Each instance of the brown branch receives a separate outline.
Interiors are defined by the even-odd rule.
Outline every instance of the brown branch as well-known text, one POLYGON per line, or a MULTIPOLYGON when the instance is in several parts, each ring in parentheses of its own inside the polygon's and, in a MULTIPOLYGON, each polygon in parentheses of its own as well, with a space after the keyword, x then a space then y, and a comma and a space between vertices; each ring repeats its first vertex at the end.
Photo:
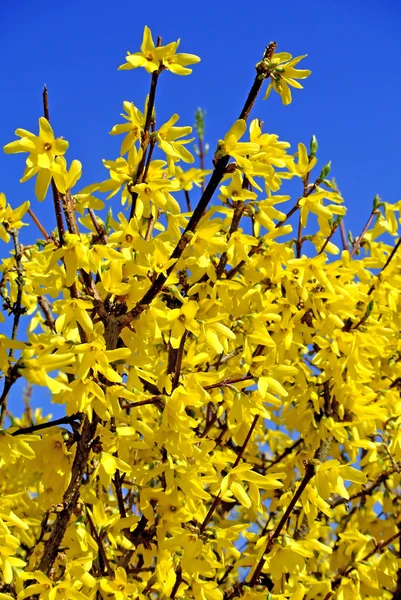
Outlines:
POLYGON ((102 244, 107 244, 107 236, 106 232, 104 228, 98 221, 93 209, 89 208, 88 207, 88 212, 95 228, 97 233, 97 235, 102 244))
POLYGON ((371 212, 367 221, 359 237, 355 239, 353 246, 350 252, 350 258, 354 258, 353 257, 359 249, 363 240, 373 221, 375 216, 379 214, 379 211, 374 207, 371 212))
MULTIPOLYGON (((250 439, 259 419, 260 415, 256 415, 254 418, 250 428, 243 444, 241 448, 233 465, 232 469, 235 469, 238 465, 245 451, 247 445, 250 439)), ((219 491, 212 504, 199 529, 199 535, 202 535, 212 516, 215 511, 221 502, 222 498, 219 491)))
POLYGON ((341 497, 328 503, 332 509, 340 505, 348 503, 358 498, 364 498, 370 495, 383 483, 389 479, 392 475, 400 470, 398 466, 390 470, 380 473, 376 478, 376 479, 365 485, 364 485, 362 490, 351 495, 350 495, 348 499, 341 497))
POLYGON ((38 296, 38 303, 40 307, 45 318, 44 324, 48 326, 51 330, 55 332, 55 320, 53 316, 51 311, 51 307, 49 301, 46 296, 38 296))
MULTIPOLYGON (((112 570, 104 548, 102 540, 99 535, 94 524, 88 509, 86 512, 86 516, 89 522, 92 535, 96 541, 103 564, 108 574, 112 574, 112 570)), ((102 574, 104 574, 104 568, 101 568, 102 574)))
MULTIPOLYGON (((52 187, 53 199, 56 221, 58 232, 60 245, 64 245, 64 237, 65 231, 62 213, 61 203, 61 199, 55 183, 52 177, 51 183, 52 187)), ((44 116, 50 123, 49 108, 48 95, 48 91, 46 85, 44 85, 42 98, 43 100, 44 116)))
POLYGON ((30 208, 27 211, 30 216, 36 225, 43 236, 44 236, 45 240, 52 240, 51 236, 49 235, 42 225, 39 220, 30 208))
MULTIPOLYGON (((228 241, 236 230, 237 231, 242 215, 243 215, 244 201, 236 201, 235 204, 234 212, 230 228, 228 235, 228 241)), ((219 280, 223 273, 227 263, 228 257, 227 252, 223 252, 220 258, 216 271, 216 275, 219 280)), ((247 181, 246 177, 244 177, 244 186, 247 181)))
POLYGON ((284 514, 272 535, 268 539, 265 552, 264 553, 256 566, 249 583, 249 587, 253 587, 257 584, 265 563, 265 557, 271 550, 275 540, 280 534, 287 522, 295 506, 306 487, 315 474, 315 464, 311 461, 305 463, 306 471, 303 479, 294 494, 284 514))
MULTIPOLYGON (((395 246, 391 252, 380 272, 377 276, 376 280, 379 280, 380 276, 390 263, 399 248, 401 244, 401 237, 400 237, 395 246)), ((373 292, 375 288, 375 284, 372 284, 368 292, 368 296, 369 295, 373 292)))
POLYGON ((159 396, 155 396, 155 397, 148 399, 132 403, 124 403, 120 404, 121 409, 125 410, 147 405, 155 405, 160 408, 164 407, 163 406, 163 401, 161 397, 159 396))
MULTIPOLYGON (((143 152, 141 161, 138 166, 134 180, 131 185, 132 187, 141 182, 144 174, 146 161, 146 153, 150 140, 150 128, 153 116, 156 92, 159 75, 165 69, 161 62, 159 68, 152 72, 151 82, 144 127, 142 135, 141 146, 143 152)), ((132 200, 130 215, 130 220, 135 216, 136 204, 138 193, 133 191, 128 188, 130 192, 132 200)), ((157 40, 157 47, 161 46, 161 37, 159 36, 157 40)), ((151 155, 153 151, 152 144, 149 153, 151 155)))
MULTIPOLYGON (((225 173, 230 159, 229 154, 215 160, 215 166, 211 177, 185 229, 170 258, 176 261, 167 269, 166 273, 160 273, 149 289, 143 297, 131 311, 121 318, 120 324, 121 328, 127 326, 131 321, 135 319, 148 307, 161 290, 175 266, 175 262, 180 258, 183 252, 190 241, 213 195, 225 173)), ((273 42, 268 47, 265 52, 263 59, 257 66, 257 74, 247 99, 241 112, 239 118, 247 120, 251 109, 255 101, 264 81, 270 74, 269 68, 263 64, 265 59, 270 60, 277 45, 273 42)))
POLYGON ((265 472, 280 462, 287 456, 293 452, 300 444, 304 442, 304 439, 301 437, 295 442, 290 446, 287 448, 274 460, 264 469, 265 472))
POLYGON ((343 248, 343 250, 348 250, 348 245, 346 233, 345 229, 345 225, 343 221, 341 221, 340 224, 340 231, 343 248))
POLYGON ((323 245, 320 250, 319 249, 318 255, 322 254, 331 240, 334 234, 337 230, 339 226, 341 223, 341 221, 336 220, 331 228, 330 234, 327 237, 323 245))
MULTIPOLYGON (((192 210, 190 198, 188 190, 184 190, 184 192, 187 208, 188 212, 192 212, 192 210)), ((202 194, 204 190, 204 180, 202 180, 203 187, 202 190, 202 194)))
POLYGON ((181 338, 180 343, 176 357, 175 365, 174 370, 174 374, 172 380, 172 391, 178 386, 179 380, 181 374, 182 362, 184 354, 184 348, 187 335, 187 331, 185 331, 181 338))
POLYGON ((248 375, 238 378, 229 379, 229 378, 217 383, 204 386, 203 387, 204 390, 216 389, 217 388, 223 387, 237 383, 253 379, 254 377, 253 375, 249 374, 248 375))
MULTIPOLYGON (((14 249, 14 256, 17 275, 15 281, 17 285, 17 293, 16 300, 10 308, 13 315, 13 323, 12 327, 11 340, 16 340, 20 319, 26 310, 22 305, 22 296, 25 283, 24 273, 25 273, 22 261, 22 256, 23 248, 19 241, 18 230, 13 228, 6 228, 13 241, 14 249)), ((10 377, 7 372, 4 383, 3 393, 0 400, 1 409, 0 416, 0 426, 3 427, 7 409, 8 393, 11 387, 19 377, 10 377)), ((11 362, 14 355, 14 350, 11 346, 9 350, 8 356, 11 362)))
POLYGON ((13 436, 26 435, 42 430, 50 428, 56 426, 66 424, 70 425, 82 420, 82 413, 75 413, 75 414, 39 424, 19 429, 10 434, 13 436))
POLYGON ((78 441, 76 452, 73 463, 70 482, 63 496, 63 509, 58 513, 49 537, 45 543, 44 553, 39 565, 39 570, 48 575, 56 559, 59 549, 72 514, 78 502, 82 480, 83 476, 85 472, 91 450, 92 442, 95 436, 99 418, 95 413, 91 423, 86 416, 80 438, 78 441))
MULTIPOLYGON (((397 539, 401 537, 401 529, 397 533, 393 535, 388 539, 381 542, 376 542, 374 548, 359 561, 358 562, 364 563, 377 553, 381 553, 384 548, 385 548, 397 539)), ((357 564, 353 564, 348 567, 340 572, 334 579, 332 585, 335 591, 339 586, 343 577, 347 577, 353 570, 357 569, 357 564)), ((326 595, 325 600, 331 598, 333 590, 326 595)), ((401 523, 398 523, 397 526, 400 527, 401 523)))

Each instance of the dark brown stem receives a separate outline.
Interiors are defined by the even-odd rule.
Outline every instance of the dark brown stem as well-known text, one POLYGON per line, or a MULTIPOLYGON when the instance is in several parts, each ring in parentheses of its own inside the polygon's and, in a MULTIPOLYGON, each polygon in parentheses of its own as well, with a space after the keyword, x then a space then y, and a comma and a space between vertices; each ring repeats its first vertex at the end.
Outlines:
POLYGON ((378 210, 374 208, 371 213, 364 228, 361 233, 359 237, 355 240, 352 248, 350 252, 350 258, 354 258, 353 257, 357 252, 361 246, 361 244, 374 219, 374 218, 379 212, 378 210))
POLYGON ((75 424, 82 419, 82 413, 75 413, 75 414, 54 420, 24 428, 19 429, 15 431, 11 434, 12 436, 25 435, 60 425, 69 424, 75 424))
POLYGON ((181 372, 183 356, 184 356, 184 350, 185 342, 187 334, 187 331, 185 331, 181 338, 180 343, 177 354, 176 359, 173 378, 172 381, 172 390, 174 390, 178 385, 181 372))
POLYGON ((174 585, 170 594, 170 599, 174 599, 177 592, 182 581, 182 569, 180 565, 178 565, 176 569, 176 579, 174 585))
POLYGON ((53 316, 51 311, 51 307, 48 299, 44 296, 38 296, 38 303, 43 314, 45 318, 44 324, 48 326, 52 331, 55 331, 55 320, 53 316))
POLYGON ((301 437, 289 447, 287 448, 274 460, 264 469, 265 472, 280 462, 287 456, 293 452, 300 444, 304 442, 303 438, 301 437))
POLYGON ((30 208, 27 211, 30 216, 36 225, 43 236, 44 236, 45 240, 49 240, 53 239, 51 237, 46 231, 36 216, 30 208))
MULTIPOLYGON (((180 258, 182 254, 192 237, 216 189, 224 175, 230 159, 229 154, 216 160, 214 170, 202 196, 192 215, 190 220, 170 258, 176 261, 180 258)), ((121 328, 127 326, 131 321, 135 319, 150 305, 154 298, 158 295, 169 276, 174 269, 176 263, 173 263, 167 270, 166 274, 160 273, 150 288, 134 308, 121 319, 120 324, 121 328)), ((257 74, 247 99, 241 112, 239 118, 246 120, 248 119, 250 112, 265 79, 270 75, 270 71, 263 66, 263 61, 257 65, 257 74)), ((264 54, 264 59, 269 59, 272 57, 276 47, 276 43, 272 42, 267 48, 264 54)))
POLYGON ((253 379, 253 375, 249 374, 247 375, 239 378, 227 379, 217 383, 208 385, 203 387, 204 390, 209 390, 218 388, 223 387, 237 383, 253 379))
MULTIPOLYGON (((189 192, 186 190, 184 190, 184 192, 187 208, 188 212, 192 212, 191 202, 190 199, 189 192)), ((203 187, 202 188, 202 194, 204 190, 204 180, 202 180, 203 187)))
POLYGON ((319 249, 318 255, 322 254, 325 250, 327 246, 331 240, 339 225, 339 223, 337 222, 332 226, 331 230, 330 234, 329 234, 320 250, 319 249))
POLYGON ((120 406, 123 410, 135 408, 141 406, 150 405, 163 406, 163 402, 161 398, 162 397, 157 396, 152 398, 132 403, 128 403, 122 404, 120 406))
POLYGON ((103 226, 99 224, 99 223, 93 210, 94 209, 88 208, 88 212, 95 228, 99 239, 103 244, 107 244, 107 236, 103 226))
MULTIPOLYGON (((91 517, 89 511, 86 511, 86 515, 89 522, 90 527, 92 535, 96 541, 103 564, 108 574, 112 574, 112 570, 109 562, 101 539, 98 533, 91 517)), ((101 569, 103 575, 104 573, 104 569, 101 569)))
MULTIPOLYGON (((244 202, 242 201, 235 202, 235 206, 232 220, 228 236, 228 239, 230 239, 234 232, 237 231, 241 218, 243 214, 244 202)), ((227 252, 223 252, 219 261, 216 271, 216 275, 219 280, 223 273, 227 263, 228 258, 227 256, 227 252)), ((247 187, 248 180, 244 177, 243 187, 247 187)))
POLYGON ((346 233, 345 229, 345 225, 343 221, 341 221, 340 226, 340 231, 343 248, 344 250, 348 250, 348 245, 346 233))
MULTIPOLYGON (((22 296, 25 283, 24 273, 24 269, 22 261, 22 256, 23 248, 19 241, 18 230, 13 228, 9 228, 8 231, 13 241, 14 251, 15 266, 17 274, 15 281, 17 285, 17 294, 15 302, 11 307, 11 309, 13 316, 13 324, 12 326, 11 341, 16 339, 21 316, 27 311, 22 305, 22 296)), ((9 378, 8 373, 5 378, 3 392, 0 402, 1 406, 0 417, 0 426, 3 427, 7 409, 7 402, 9 390, 17 378, 9 378)), ((14 355, 14 349, 10 347, 8 354, 10 361, 14 355)))
MULTIPOLYGON (((382 551, 386 547, 392 543, 392 542, 401 537, 401 528, 400 531, 389 538, 381 542, 376 543, 372 551, 367 554, 358 562, 365 563, 366 561, 377 553, 382 551)), ((331 586, 335 589, 340 585, 342 577, 347 577, 353 570, 357 568, 357 564, 353 564, 346 568, 342 570, 334 580, 331 586)), ((333 592, 329 592, 326 598, 330 598, 333 592)), ((397 525, 399 528, 401 525, 399 522, 397 525)))
POLYGON ((298 500, 308 484, 315 474, 315 465, 311 462, 306 462, 306 471, 303 479, 298 487, 285 512, 272 535, 269 537, 265 551, 259 562, 256 566, 249 583, 249 587, 254 587, 257 583, 265 563, 265 556, 271 551, 274 541, 280 534, 287 522, 298 500))
POLYGON ((86 416, 78 444, 72 468, 70 482, 63 496, 63 507, 62 511, 58 513, 54 524, 51 531, 50 536, 44 545, 44 552, 39 565, 39 570, 48 575, 58 555, 59 548, 70 520, 72 514, 78 502, 82 479, 85 472, 91 450, 92 442, 94 438, 99 420, 98 416, 94 414, 91 423, 86 416))
MULTIPOLYGON (((51 181, 55 214, 60 244, 63 245, 64 243, 64 237, 65 231, 62 213, 61 200, 60 195, 58 191, 55 183, 53 179, 51 181)), ((48 95, 46 84, 43 89, 43 100, 44 116, 50 123, 48 95)))
MULTIPOLYGON (((232 469, 236 468, 241 460, 244 453, 247 445, 250 439, 259 419, 259 415, 256 415, 254 418, 250 428, 243 444, 233 465, 232 469)), ((222 498, 219 492, 215 499, 199 529, 199 535, 202 535, 212 516, 215 511, 221 502, 222 498)))
MULTIPOLYGON (((377 280, 380 276, 390 263, 399 248, 401 244, 401 236, 386 261, 380 272, 377 276, 377 280)), ((375 287, 375 283, 373 284, 372 284, 368 292, 368 296, 369 295, 374 291, 375 287)))
MULTIPOLYGON (((142 181, 146 163, 146 151, 150 142, 150 129, 155 102, 156 90, 159 76, 164 68, 162 63, 159 68, 152 73, 150 89, 142 139, 141 146, 143 153, 142 158, 138 166, 133 185, 141 182, 142 181)), ((130 215, 130 220, 135 216, 136 202, 138 195, 135 191, 131 192, 132 201, 130 215)), ((159 36, 157 40, 157 46, 161 46, 161 37, 159 36)), ((153 153, 153 148, 151 144, 149 154, 153 153)))
POLYGON ((376 479, 364 485, 362 490, 353 494, 347 499, 341 497, 333 500, 329 503, 331 508, 334 508, 340 505, 348 503, 358 498, 364 498, 370 495, 383 483, 388 479, 395 473, 400 471, 398 464, 396 467, 388 471, 383 472, 378 475, 376 479))

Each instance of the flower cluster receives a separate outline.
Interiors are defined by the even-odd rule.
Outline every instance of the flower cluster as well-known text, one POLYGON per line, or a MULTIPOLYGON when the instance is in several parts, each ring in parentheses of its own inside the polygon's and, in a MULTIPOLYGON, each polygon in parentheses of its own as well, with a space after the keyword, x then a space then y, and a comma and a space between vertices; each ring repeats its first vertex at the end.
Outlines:
MULTIPOLYGON (((36 194, 42 201, 54 179, 57 231, 47 233, 31 208, 29 212, 42 233, 37 243, 22 245, 18 237, 28 202, 13 209, 0 194, 0 239, 9 246, 0 264, 0 291, 10 328, 0 335, 1 404, 0 459, 0 600, 107 599, 260 600, 335 600, 389 599, 400 578, 401 368, 400 314, 401 262, 399 230, 401 203, 391 204, 375 199, 364 231, 341 250, 335 240, 346 208, 334 181, 329 179, 330 164, 317 170, 317 138, 293 150, 244 111, 216 147, 212 169, 197 168, 189 148, 191 126, 177 126, 177 113, 161 126, 155 119, 155 87, 164 70, 185 76, 199 59, 191 54, 177 54, 178 42, 156 46, 146 26, 140 52, 129 54, 122 70, 143 67, 151 74, 151 91, 142 110, 124 101, 124 123, 113 126, 111 135, 123 134, 120 157, 103 161, 108 177, 77 192, 72 191, 82 171, 79 161, 66 162, 67 141, 55 137, 47 118, 39 119, 39 136, 17 128, 18 140, 4 146, 7 153, 27 152, 24 181, 36 175, 36 194), (63 416, 54 420, 31 406, 30 397, 47 392, 63 416), (26 409, 20 417, 13 413, 13 393, 24 380, 26 409), (211 176, 193 213, 188 198, 211 176), (299 184, 299 196, 292 200, 284 188, 287 179, 299 184), (105 204, 116 206, 116 194, 121 196, 121 211, 100 213, 105 204)), ((273 46, 265 56, 269 88, 279 92, 285 105, 291 100, 289 87, 310 74, 294 68, 302 57, 274 53, 273 46)), ((251 104, 263 83, 258 67, 251 104)))

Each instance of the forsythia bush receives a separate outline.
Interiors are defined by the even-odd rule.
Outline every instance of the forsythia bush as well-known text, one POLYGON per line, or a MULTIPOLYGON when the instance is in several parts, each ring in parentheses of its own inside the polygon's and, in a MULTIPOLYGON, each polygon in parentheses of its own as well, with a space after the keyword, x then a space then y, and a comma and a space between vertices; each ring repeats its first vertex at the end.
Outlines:
POLYGON ((237 120, 218 144, 210 172, 204 168, 203 114, 197 114, 199 168, 193 166, 191 127, 178 125, 177 113, 165 123, 156 122, 155 102, 159 76, 188 75, 199 57, 177 52, 179 42, 155 45, 146 26, 140 51, 129 55, 120 69, 146 68, 150 75, 150 91, 143 110, 126 100, 122 123, 115 125, 110 134, 122 136, 121 157, 105 161, 107 179, 76 191, 82 163, 65 159, 68 142, 52 133, 46 89, 38 135, 21 128, 4 152, 27 154, 23 182, 36 176, 36 198, 54 206, 56 229, 48 234, 27 201, 15 209, 0 195, 0 236, 4 245, 0 285, 6 320, 0 339, 2 381, 0 455, 0 600, 31 598, 47 600, 178 598, 199 600, 262 599, 290 600, 401 598, 401 494, 401 362, 400 315, 401 264, 399 230, 401 203, 390 205, 376 197, 361 236, 347 240, 341 220, 346 210, 334 180, 328 180, 330 164, 316 170, 318 144, 314 136, 308 148, 300 142, 296 153, 249 114, 265 81, 289 105, 292 92, 311 72, 295 68, 300 60, 270 44, 256 67, 256 77, 237 120), (29 406, 32 386, 35 394, 50 392, 52 401, 62 406, 66 416, 54 420, 29 406), (22 245, 19 233, 27 213, 41 234, 35 244, 22 245), (24 379, 26 408, 22 416, 13 415, 13 385, 24 379), (281 190, 287 179, 299 181, 299 197, 293 200, 281 190), (191 210, 194 185, 201 188, 199 203, 191 210), (342 232, 341 251, 331 240, 342 232), (120 195, 123 208, 115 209, 120 195))

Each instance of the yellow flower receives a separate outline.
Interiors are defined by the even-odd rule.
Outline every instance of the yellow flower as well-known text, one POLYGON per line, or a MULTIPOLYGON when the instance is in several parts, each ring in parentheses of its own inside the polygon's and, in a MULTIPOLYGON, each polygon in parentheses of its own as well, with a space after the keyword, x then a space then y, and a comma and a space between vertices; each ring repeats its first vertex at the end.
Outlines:
POLYGON ((110 366, 110 363, 127 358, 131 355, 131 351, 127 348, 121 348, 113 350, 106 350, 104 339, 99 338, 87 343, 76 345, 74 349, 76 353, 82 355, 79 367, 76 374, 80 378, 86 378, 91 369, 97 378, 99 372, 111 382, 121 383, 122 379, 120 375, 110 366))
POLYGON ((9 154, 27 152, 29 153, 26 163, 28 167, 33 167, 37 166, 41 168, 49 169, 54 161, 55 156, 64 155, 68 147, 68 141, 61 139, 55 139, 53 131, 49 122, 43 117, 39 117, 39 135, 37 136, 24 129, 18 129, 14 132, 22 139, 11 142, 4 147, 4 151, 9 154))
POLYGON ((37 136, 24 129, 18 129, 14 132, 22 139, 9 143, 4 147, 4 151, 9 154, 17 153, 28 152, 29 154, 26 160, 26 168, 23 176, 20 182, 24 182, 38 174, 35 187, 35 194, 39 200, 43 200, 46 195, 52 176, 51 170, 56 156, 60 156, 64 155, 68 147, 68 141, 58 138, 56 139, 50 124, 45 117, 39 117, 39 135, 37 136))
POLYGON ((243 176, 239 170, 235 170, 231 177, 231 180, 228 186, 221 186, 220 190, 221 194, 219 198, 223 200, 243 201, 248 200, 253 200, 257 198, 257 194, 246 187, 243 187, 243 176))
POLYGON ((264 98, 265 99, 270 95, 272 88, 281 96, 283 105, 287 105, 291 103, 292 98, 290 86, 300 89, 303 87, 296 79, 305 79, 311 74, 311 70, 300 70, 293 68, 308 55, 303 55, 292 59, 292 55, 284 52, 275 54, 271 62, 273 69, 270 76, 271 80, 264 98))
POLYGON ((143 40, 139 52, 132 54, 128 52, 126 58, 127 62, 120 66, 118 70, 128 70, 143 66, 147 72, 151 73, 159 68, 166 47, 155 47, 150 29, 145 25, 143 36, 143 40))
POLYGON ((67 169, 67 163, 64 157, 56 157, 51 170, 57 189, 62 194, 66 194, 76 183, 80 178, 82 174, 82 166, 81 162, 75 159, 72 161, 69 169, 67 169))
POLYGON ((304 144, 299 143, 297 157, 298 155, 298 163, 296 164, 294 163, 290 164, 290 170, 302 178, 306 176, 309 171, 311 171, 317 162, 317 158, 313 157, 309 160, 308 152, 304 144))
POLYGON ((194 157, 183 145, 190 143, 194 138, 176 141, 177 139, 191 133, 193 128, 189 126, 181 127, 174 127, 174 125, 179 119, 179 114, 175 114, 165 123, 164 123, 156 133, 156 138, 158 145, 165 153, 169 162, 169 163, 181 160, 187 163, 191 163, 194 162, 194 157))
POLYGON ((136 140, 140 140, 143 129, 145 125, 145 119, 144 114, 131 102, 125 101, 122 103, 127 114, 120 114, 127 122, 127 123, 115 125, 110 132, 111 135, 116 135, 124 133, 126 134, 121 145, 121 156, 128 152, 136 140))
POLYGON ((341 465, 338 460, 332 459, 318 466, 316 470, 315 479, 316 487, 320 496, 324 498, 327 498, 334 492, 347 499, 349 498, 349 494, 344 485, 344 480, 351 481, 360 484, 366 483, 367 479, 365 473, 347 465, 341 465))
POLYGON ((13 210, 10 205, 6 201, 6 197, 4 193, 0 193, 0 224, 4 225, 0 229, 0 238, 6 243, 10 241, 10 236, 8 232, 9 228, 13 228, 18 229, 25 225, 21 220, 29 208, 30 204, 28 200, 15 209, 13 210))
POLYGON ((164 54, 163 59, 163 66, 168 70, 175 74, 180 75, 188 75, 192 73, 192 69, 187 69, 187 65, 199 63, 201 59, 197 56, 192 54, 184 53, 180 53, 176 54, 176 52, 180 43, 180 39, 176 40, 178 41, 168 45, 168 51, 164 54))
POLYGON ((185 299, 183 305, 179 308, 170 310, 167 316, 168 320, 169 321, 173 322, 173 326, 171 330, 170 341, 173 348, 177 348, 179 347, 182 336, 186 330, 191 331, 196 337, 200 331, 200 327, 195 318, 199 308, 198 303, 192 300, 185 299))
POLYGON ((145 25, 143 36, 141 51, 133 54, 128 53, 126 57, 127 62, 119 67, 120 70, 127 70, 139 67, 144 67, 149 74, 160 68, 163 68, 179 75, 189 75, 193 70, 186 68, 188 65, 197 63, 201 60, 198 56, 190 54, 182 53, 177 54, 176 52, 180 43, 180 39, 165 46, 155 47, 151 32, 149 28, 145 25))
POLYGON ((115 571, 113 580, 102 578, 100 583, 100 587, 102 591, 106 592, 109 598, 115 598, 115 600, 126 600, 127 597, 133 595, 137 596, 138 591, 137 584, 127 581, 127 575, 125 570, 121 567, 117 567, 115 571))
POLYGON ((72 298, 68 299, 64 299, 54 304, 54 310, 61 313, 57 319, 55 325, 57 333, 63 332, 64 335, 72 329, 76 329, 79 323, 83 330, 89 334, 93 329, 93 324, 87 311, 93 308, 93 304, 91 301, 87 300, 72 298))
POLYGON ((219 140, 216 154, 216 158, 228 155, 232 156, 240 166, 250 163, 245 157, 248 155, 258 152, 259 148, 259 144, 252 142, 239 142, 239 141, 246 131, 246 121, 243 119, 238 119, 233 125, 226 134, 223 140, 219 140))

